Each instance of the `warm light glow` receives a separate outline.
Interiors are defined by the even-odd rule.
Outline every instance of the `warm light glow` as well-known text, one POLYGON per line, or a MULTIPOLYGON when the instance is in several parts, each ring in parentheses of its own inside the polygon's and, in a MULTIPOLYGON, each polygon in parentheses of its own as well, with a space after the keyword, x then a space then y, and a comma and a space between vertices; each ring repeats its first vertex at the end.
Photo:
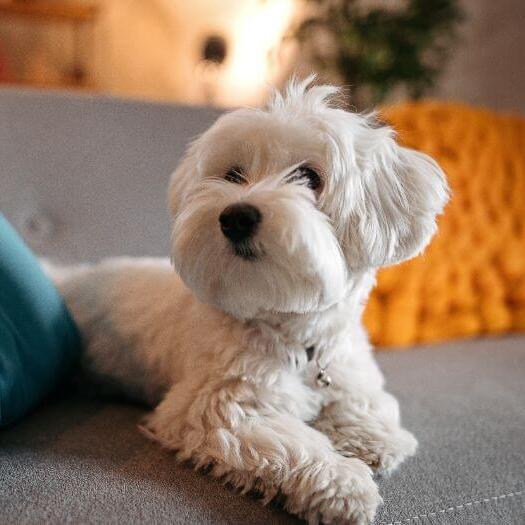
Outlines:
POLYGON ((296 5, 295 0, 246 0, 232 17, 231 22, 230 55, 221 74, 217 76, 217 83, 214 102, 223 105, 234 105, 260 102, 264 95, 267 83, 274 81, 282 65, 278 59, 278 54, 282 39, 292 19, 296 5))

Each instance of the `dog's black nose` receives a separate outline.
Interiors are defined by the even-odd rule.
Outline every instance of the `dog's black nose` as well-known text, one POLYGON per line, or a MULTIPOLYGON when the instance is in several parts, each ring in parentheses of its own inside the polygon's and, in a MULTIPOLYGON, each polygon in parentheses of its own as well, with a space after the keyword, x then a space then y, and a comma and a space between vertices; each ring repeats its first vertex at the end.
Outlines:
POLYGON ((262 216, 259 210, 253 205, 243 203, 229 206, 223 210, 219 217, 222 232, 227 238, 234 242, 242 242, 254 235, 261 220, 262 216))

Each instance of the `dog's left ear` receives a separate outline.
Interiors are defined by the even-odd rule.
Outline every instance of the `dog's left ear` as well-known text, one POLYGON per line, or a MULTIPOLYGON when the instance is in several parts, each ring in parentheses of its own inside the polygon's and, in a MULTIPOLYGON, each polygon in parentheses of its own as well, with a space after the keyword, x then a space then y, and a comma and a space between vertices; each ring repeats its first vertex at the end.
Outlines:
POLYGON ((346 253, 350 267, 358 268, 377 267, 399 263, 420 253, 428 243, 436 230, 436 216, 441 212, 448 199, 448 187, 444 173, 435 161, 426 154, 400 146, 395 141, 393 131, 387 127, 376 128, 368 127, 367 131, 369 135, 364 143, 362 169, 359 177, 351 183, 352 205, 343 242, 343 249, 346 253))

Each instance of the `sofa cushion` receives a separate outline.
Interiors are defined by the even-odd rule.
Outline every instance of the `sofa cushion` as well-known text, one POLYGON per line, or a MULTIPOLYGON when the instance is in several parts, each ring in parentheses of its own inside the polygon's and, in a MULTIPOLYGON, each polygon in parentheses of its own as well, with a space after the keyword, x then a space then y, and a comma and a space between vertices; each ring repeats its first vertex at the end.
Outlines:
POLYGON ((75 325, 59 293, 40 267, 39 263, 0 212, 0 428, 15 422, 35 406, 70 374, 80 354, 80 337, 75 325))
POLYGON ((0 208, 33 250, 41 255, 60 262, 95 261, 111 255, 151 256, 165 256, 169 253, 170 223, 167 211, 166 196, 168 180, 189 141, 208 127, 219 116, 216 110, 120 100, 106 97, 0 88, 0 208))
POLYGON ((384 110, 383 115, 399 132, 398 138, 404 144, 427 153, 437 160, 446 173, 451 189, 451 199, 439 221, 439 229, 423 256, 379 272, 377 286, 370 297, 365 316, 373 341, 382 345, 408 345, 416 343, 442 341, 459 337, 525 331, 525 223, 523 219, 525 208, 525 118, 457 104, 434 101, 406 102, 384 110))

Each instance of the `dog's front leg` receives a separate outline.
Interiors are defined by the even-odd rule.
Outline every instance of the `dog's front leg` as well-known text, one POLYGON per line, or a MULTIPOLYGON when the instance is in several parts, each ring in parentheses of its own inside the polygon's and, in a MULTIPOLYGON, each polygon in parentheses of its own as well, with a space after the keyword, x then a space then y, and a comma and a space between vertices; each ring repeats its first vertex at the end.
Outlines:
POLYGON ((408 457, 414 454, 417 448, 417 441, 413 435, 401 426, 398 401, 382 388, 382 379, 364 385, 361 381, 353 381, 356 370, 346 369, 344 365, 334 366, 333 382, 330 387, 329 400, 313 426, 330 438, 336 450, 348 457, 356 457, 361 459, 376 471, 383 473, 389 473, 408 457))
POLYGON ((239 383, 195 396, 187 405, 179 408, 180 391, 173 390, 148 418, 146 425, 151 435, 165 446, 177 450, 179 459, 184 460, 190 459, 198 466, 210 466, 213 474, 247 491, 253 489, 261 491, 267 502, 279 493, 285 495, 285 509, 312 522, 339 523, 363 525, 370 523, 381 500, 369 467, 358 458, 346 458, 337 453, 328 438, 295 417, 270 410, 264 410, 257 400, 261 393, 246 394, 245 384, 239 383))

